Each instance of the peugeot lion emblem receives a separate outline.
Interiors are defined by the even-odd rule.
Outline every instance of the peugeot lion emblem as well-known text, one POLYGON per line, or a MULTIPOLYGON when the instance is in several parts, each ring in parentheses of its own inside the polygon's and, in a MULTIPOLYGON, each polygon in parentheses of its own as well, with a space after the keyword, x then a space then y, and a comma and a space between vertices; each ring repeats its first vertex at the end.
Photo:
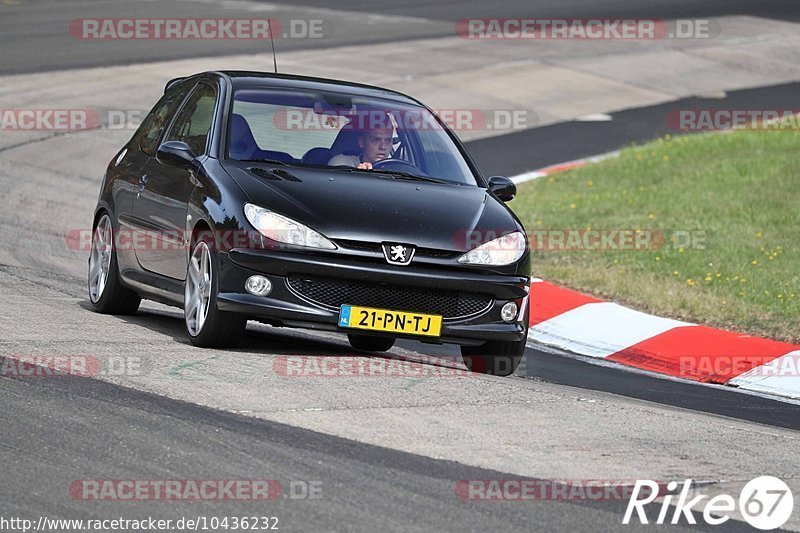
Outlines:
POLYGON ((410 264, 415 252, 415 248, 413 246, 395 243, 384 243, 382 246, 385 258, 389 264, 406 265, 410 264))

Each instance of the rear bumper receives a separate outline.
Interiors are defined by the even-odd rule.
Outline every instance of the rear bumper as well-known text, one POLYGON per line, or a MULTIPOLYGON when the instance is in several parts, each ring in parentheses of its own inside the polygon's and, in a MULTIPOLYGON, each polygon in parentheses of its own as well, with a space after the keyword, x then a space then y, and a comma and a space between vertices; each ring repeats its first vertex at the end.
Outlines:
MULTIPOLYGON (((488 274, 427 268, 386 265, 366 261, 310 254, 296 254, 276 251, 236 250, 220 255, 220 275, 218 305, 221 310, 241 313, 250 317, 279 325, 345 332, 353 330, 338 327, 338 309, 332 309, 307 300, 289 288, 287 281, 288 275, 307 275, 373 283, 487 294, 493 299, 490 306, 480 314, 464 319, 444 320, 441 336, 437 338, 407 337, 430 342, 446 342, 462 344, 479 344, 486 341, 519 341, 526 337, 527 331, 529 278, 525 276, 488 274), (265 298, 247 293, 244 289, 245 280, 254 273, 264 275, 272 281, 273 291, 265 298), (507 323, 500 318, 500 308, 509 301, 515 301, 521 309, 515 322, 507 323)), ((360 302, 341 302, 357 305, 360 302)))

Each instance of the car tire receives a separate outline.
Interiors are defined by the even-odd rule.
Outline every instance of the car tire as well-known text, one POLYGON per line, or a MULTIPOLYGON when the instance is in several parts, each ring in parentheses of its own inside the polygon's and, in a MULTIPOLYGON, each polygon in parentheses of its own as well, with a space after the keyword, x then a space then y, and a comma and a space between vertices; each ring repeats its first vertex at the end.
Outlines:
POLYGON ((373 352, 384 352, 390 350, 393 346, 395 342, 395 339, 390 337, 383 337, 355 334, 348 334, 348 339, 352 347, 357 350, 373 352))
POLYGON ((135 314, 142 300, 135 292, 123 286, 119 279, 119 272, 114 241, 114 233, 113 224, 109 215, 105 212, 98 220, 93 230, 89 262, 88 282, 89 300, 95 311, 102 314, 126 315, 135 314))
POLYGON ((184 296, 184 323, 191 343, 197 347, 218 348, 230 348, 238 346, 246 328, 247 318, 237 313, 220 311, 217 306, 219 267, 218 256, 210 236, 193 243, 186 276, 184 296))
POLYGON ((460 349, 464 363, 471 372, 488 375, 501 376, 505 377, 513 374, 517 369, 523 356, 526 345, 526 337, 521 340, 512 342, 502 341, 490 341, 478 346, 461 346, 460 349))

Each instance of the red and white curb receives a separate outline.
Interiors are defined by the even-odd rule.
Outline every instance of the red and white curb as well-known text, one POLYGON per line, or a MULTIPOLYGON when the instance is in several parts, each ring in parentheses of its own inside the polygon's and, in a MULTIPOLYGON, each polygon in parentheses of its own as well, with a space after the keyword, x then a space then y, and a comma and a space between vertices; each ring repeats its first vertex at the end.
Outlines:
POLYGON ((730 385, 744 390, 798 399, 800 395, 800 346, 716 329, 639 312, 614 303, 604 301, 539 280, 534 280, 531 287, 529 340, 533 343, 555 347, 571 353, 605 360, 647 371, 699 382, 730 385))
MULTIPOLYGON (((678 378, 699 382, 729 385, 744 390, 800 400, 800 346, 711 328, 681 321, 659 317, 593 298, 534 278, 531 288, 529 341, 537 344, 554 347, 567 352, 678 378)), ((619 151, 550 166, 510 178, 517 184, 618 156, 619 151)))
POLYGON ((591 163, 594 163, 618 156, 620 151, 614 151, 608 153, 549 166, 541 169, 524 173, 510 178, 516 185, 522 183, 561 172, 584 166, 591 163))

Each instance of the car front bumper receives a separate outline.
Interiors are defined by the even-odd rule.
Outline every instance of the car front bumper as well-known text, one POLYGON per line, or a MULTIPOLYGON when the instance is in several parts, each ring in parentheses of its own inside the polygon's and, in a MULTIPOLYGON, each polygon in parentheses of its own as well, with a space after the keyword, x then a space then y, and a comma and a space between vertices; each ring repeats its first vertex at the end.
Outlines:
MULTIPOLYGON (((528 276, 488 274, 463 270, 422 267, 395 266, 345 257, 275 251, 233 249, 227 253, 219 253, 220 275, 217 305, 221 310, 241 313, 252 318, 277 325, 410 338, 427 342, 469 344, 475 345, 487 341, 520 341, 527 335, 529 280, 528 276), (435 338, 347 329, 338 326, 338 310, 311 301, 290 288, 287 279, 291 276, 314 276, 359 282, 396 285, 425 289, 480 293, 491 296, 491 303, 483 312, 461 319, 444 319, 440 336, 435 338), (258 274, 266 277, 272 282, 272 291, 266 296, 255 296, 244 289, 246 278, 258 274), (501 319, 500 310, 508 301, 514 301, 520 310, 515 321, 507 323, 501 319)), ((359 305, 357 301, 344 303, 359 305)))

